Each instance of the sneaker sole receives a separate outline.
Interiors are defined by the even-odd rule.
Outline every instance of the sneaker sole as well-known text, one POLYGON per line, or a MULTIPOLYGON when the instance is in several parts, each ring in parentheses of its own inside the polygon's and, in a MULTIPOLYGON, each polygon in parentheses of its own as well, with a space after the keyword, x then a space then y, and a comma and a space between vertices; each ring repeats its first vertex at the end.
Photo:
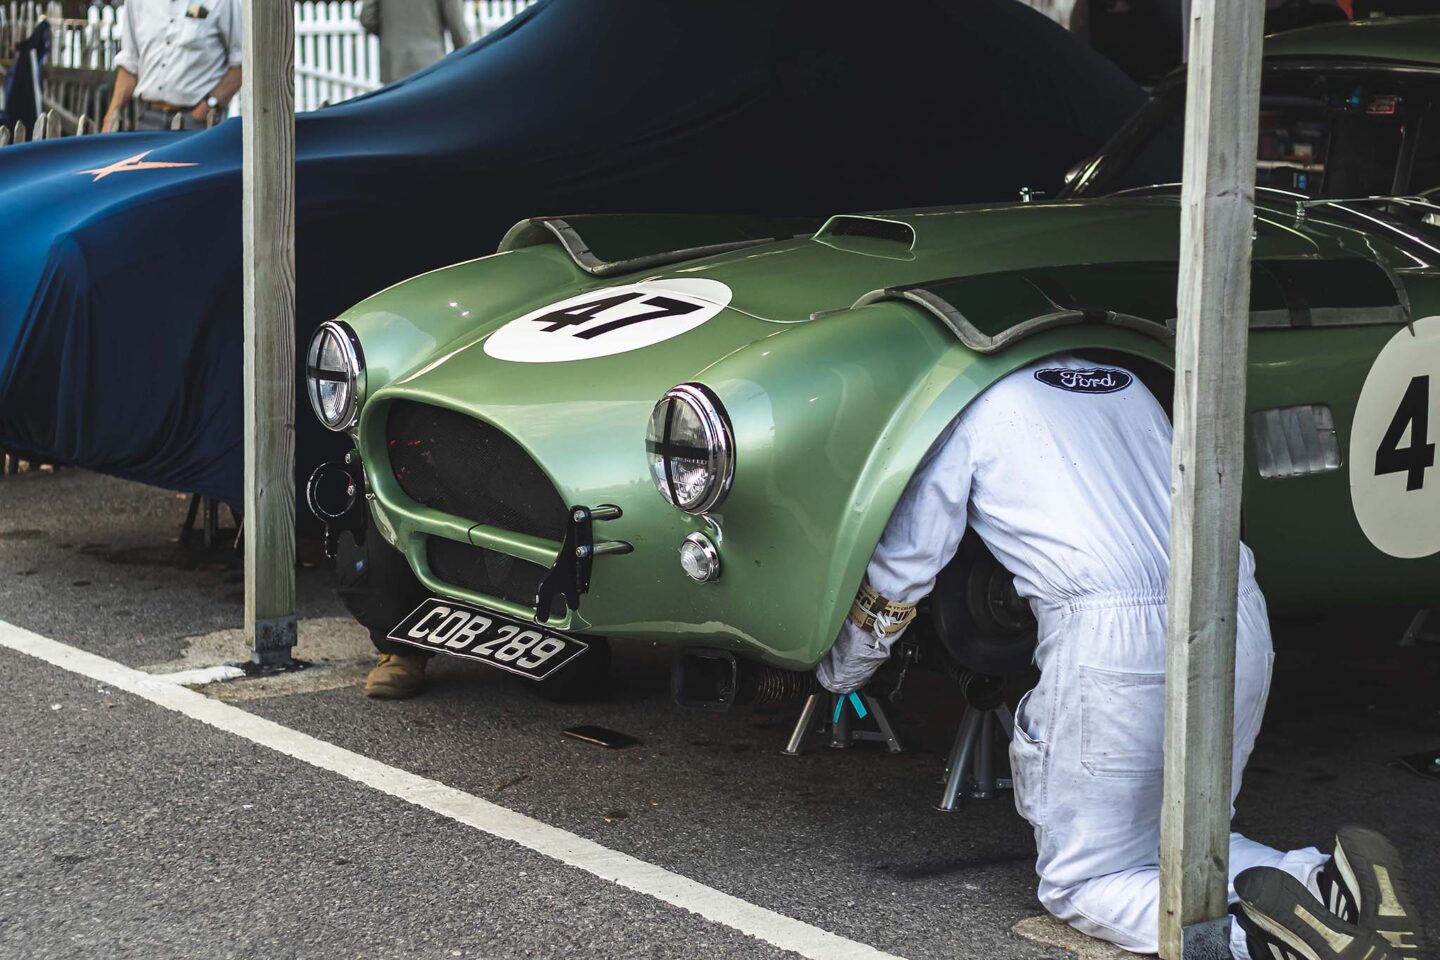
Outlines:
MULTIPOLYGON (((1327 960, 1341 954, 1362 938, 1334 926, 1342 921, 1330 916, 1323 905, 1298 880, 1278 870, 1262 869, 1242 873, 1235 881, 1236 891, 1247 920, 1281 943, 1299 960, 1327 960), (1278 918, 1294 918, 1304 930, 1295 930, 1280 923, 1278 918)), ((1272 960, 1272 958, 1252 958, 1252 960, 1272 960)))
POLYGON ((1364 827, 1342 827, 1337 833, 1334 863, 1343 881, 1355 899, 1362 923, 1378 931, 1392 946, 1411 957, 1418 948, 1415 944, 1418 933, 1418 916, 1412 906, 1401 899, 1395 887, 1387 864, 1400 868, 1401 860, 1397 850, 1383 835, 1364 827), (1377 903, 1367 904, 1365 894, 1369 890, 1378 890, 1377 903), (1373 882, 1363 886, 1357 881, 1360 873, 1373 882), (1406 926, 1407 930, 1393 929, 1406 926))

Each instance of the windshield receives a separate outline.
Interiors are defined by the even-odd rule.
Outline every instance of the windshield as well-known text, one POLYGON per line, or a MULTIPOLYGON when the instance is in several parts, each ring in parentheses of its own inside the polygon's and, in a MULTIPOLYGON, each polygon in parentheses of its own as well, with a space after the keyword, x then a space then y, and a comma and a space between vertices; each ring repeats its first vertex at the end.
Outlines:
MULTIPOLYGON (((1389 74, 1344 73, 1330 76, 1311 71, 1268 72, 1261 93, 1255 184, 1316 197, 1352 197, 1414 192, 1440 187, 1440 171, 1434 157, 1440 134, 1440 117, 1431 113, 1440 81, 1430 78, 1398 80, 1389 74)), ((1181 181, 1184 125, 1184 82, 1173 82, 1162 89, 1101 153, 1085 165, 1072 187, 1071 195, 1092 196, 1181 181)))

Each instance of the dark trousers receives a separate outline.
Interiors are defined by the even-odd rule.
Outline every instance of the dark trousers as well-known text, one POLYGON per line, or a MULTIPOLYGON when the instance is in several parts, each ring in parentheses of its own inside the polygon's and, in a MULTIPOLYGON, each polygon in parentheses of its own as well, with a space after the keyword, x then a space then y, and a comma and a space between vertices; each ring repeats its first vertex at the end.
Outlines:
POLYGON ((431 594, 418 580, 404 557, 371 528, 366 531, 363 545, 357 545, 352 534, 341 534, 336 549, 337 591, 348 610, 369 632, 372 642, 380 653, 429 656, 429 651, 387 639, 388 632, 431 594))

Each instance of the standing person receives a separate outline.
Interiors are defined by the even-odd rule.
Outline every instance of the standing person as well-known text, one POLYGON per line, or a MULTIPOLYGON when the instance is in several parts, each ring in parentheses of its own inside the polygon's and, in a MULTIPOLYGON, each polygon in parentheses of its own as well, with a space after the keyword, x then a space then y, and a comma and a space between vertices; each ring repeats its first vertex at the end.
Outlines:
POLYGON ((126 0, 120 20, 121 46, 116 58, 117 73, 114 90, 101 129, 107 132, 117 127, 121 111, 133 98, 139 101, 136 130, 169 129, 178 116, 182 129, 202 129, 216 121, 240 88, 242 56, 241 0, 126 0))
POLYGON ((472 38, 462 14, 461 0, 364 0, 360 14, 361 25, 369 33, 380 38, 380 73, 382 83, 390 83, 428 66, 445 56, 445 35, 448 31, 452 46, 457 49, 470 43, 472 38))
MULTIPOLYGON (((1170 512, 1171 425, 1152 393, 1129 371, 1060 355, 1020 369, 989 388, 956 419, 926 455, 890 518, 849 618, 817 673, 822 686, 841 695, 868 682, 956 550, 968 523, 1007 569, 1037 616, 1039 683, 1016 709, 1011 754, 1017 809, 1035 828, 1040 900, 1049 912, 1085 933, 1140 953, 1157 952, 1170 512)), ((1342 829, 1334 859, 1313 848, 1283 853, 1232 833, 1229 861, 1236 915, 1230 947, 1237 960, 1404 960, 1431 955, 1417 946, 1416 912, 1405 894, 1398 854, 1372 831, 1342 829)), ((1233 769, 1235 791, 1258 732, 1271 679, 1273 656, 1265 602, 1254 577, 1254 557, 1242 544, 1238 590, 1233 769)))

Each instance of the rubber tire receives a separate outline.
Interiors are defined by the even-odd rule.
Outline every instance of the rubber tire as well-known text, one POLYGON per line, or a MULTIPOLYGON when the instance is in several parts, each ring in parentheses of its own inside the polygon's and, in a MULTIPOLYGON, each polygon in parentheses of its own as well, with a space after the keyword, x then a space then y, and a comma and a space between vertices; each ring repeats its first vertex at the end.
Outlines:
POLYGON ((611 689, 611 651, 608 638, 587 636, 582 638, 589 647, 578 658, 544 680, 536 681, 515 677, 515 681, 529 689, 542 699, 554 703, 576 703, 598 699, 611 689))
POLYGON ((1014 630, 996 622, 977 600, 971 573, 974 567, 997 568, 999 564, 972 530, 967 532, 955 556, 939 574, 930 598, 930 612, 935 632, 946 654, 963 669, 986 676, 1002 676, 1025 670, 1032 661, 1036 640, 1036 631, 1033 621, 1026 629, 1014 630))

